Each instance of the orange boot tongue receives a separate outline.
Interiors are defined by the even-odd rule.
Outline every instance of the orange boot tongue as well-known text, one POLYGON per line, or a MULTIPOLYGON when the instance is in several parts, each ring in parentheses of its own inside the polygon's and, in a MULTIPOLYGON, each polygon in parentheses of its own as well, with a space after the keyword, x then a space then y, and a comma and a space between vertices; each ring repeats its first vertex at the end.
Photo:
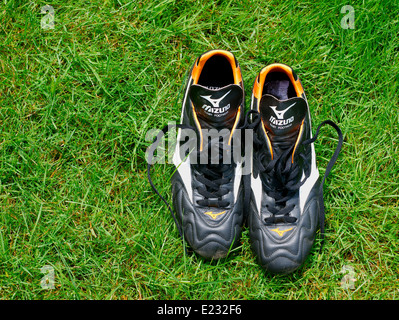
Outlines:
POLYGON ((200 85, 192 85, 189 91, 189 97, 192 102, 198 119, 202 128, 205 129, 213 129, 211 128, 219 129, 226 128, 230 129, 233 127, 240 104, 241 105, 243 97, 243 92, 241 87, 234 84, 232 84, 215 90, 204 87, 200 85))

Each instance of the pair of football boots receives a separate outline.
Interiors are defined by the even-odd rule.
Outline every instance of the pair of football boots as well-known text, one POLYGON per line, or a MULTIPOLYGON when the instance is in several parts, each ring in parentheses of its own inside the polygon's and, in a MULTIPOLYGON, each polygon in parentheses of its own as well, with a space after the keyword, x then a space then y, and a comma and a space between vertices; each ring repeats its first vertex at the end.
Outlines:
MULTIPOLYGON (((260 265, 269 271, 277 273, 290 273, 302 265, 311 250, 319 226, 323 237, 324 220, 323 184, 338 156, 342 143, 342 133, 332 121, 325 121, 318 127, 314 138, 312 134, 309 107, 302 84, 292 68, 283 64, 272 64, 262 69, 254 81, 250 111, 245 114, 243 80, 239 64, 232 53, 224 50, 212 50, 201 55, 195 62, 189 74, 182 105, 181 124, 177 125, 178 131, 173 161, 176 168, 172 178, 173 203, 176 215, 165 199, 160 195, 169 208, 181 235, 194 252, 207 259, 217 259, 225 257, 238 245, 244 224, 247 223, 251 245, 260 265), (323 180, 319 178, 314 146, 320 127, 328 123, 337 130, 339 137, 338 145, 328 165, 323 180)), ((159 194, 151 180, 148 164, 148 176, 152 187, 159 194)), ((159 138, 169 129, 164 128, 159 138)))

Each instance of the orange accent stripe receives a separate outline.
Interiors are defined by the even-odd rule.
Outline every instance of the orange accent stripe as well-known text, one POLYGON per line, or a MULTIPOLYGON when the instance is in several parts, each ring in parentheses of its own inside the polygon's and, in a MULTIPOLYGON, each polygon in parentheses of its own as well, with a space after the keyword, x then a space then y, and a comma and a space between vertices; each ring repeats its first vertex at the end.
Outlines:
POLYGON ((267 132, 262 122, 262 127, 264 132, 267 139, 267 140, 271 154, 271 158, 273 161, 273 151, 270 139, 268 136, 267 132))
POLYGON ((236 119, 233 126, 231 133, 229 138, 228 145, 230 145, 231 141, 234 131, 235 130, 239 120, 241 111, 241 106, 240 106, 236 116, 236 119))
POLYGON ((198 59, 197 59, 194 65, 191 76, 193 80, 193 84, 197 84, 199 79, 199 77, 203 67, 203 64, 198 64, 198 59))
POLYGON ((263 86, 264 80, 264 78, 262 84, 260 81, 261 74, 263 70, 262 70, 260 74, 256 77, 253 88, 253 94, 258 100, 259 101, 261 99, 263 86), (259 78, 259 83, 258 81, 259 78))
POLYGON ((298 136, 297 140, 296 141, 292 155, 292 164, 294 161, 294 155, 298 144, 301 136, 302 135, 304 120, 303 120, 301 124, 300 130, 298 136))

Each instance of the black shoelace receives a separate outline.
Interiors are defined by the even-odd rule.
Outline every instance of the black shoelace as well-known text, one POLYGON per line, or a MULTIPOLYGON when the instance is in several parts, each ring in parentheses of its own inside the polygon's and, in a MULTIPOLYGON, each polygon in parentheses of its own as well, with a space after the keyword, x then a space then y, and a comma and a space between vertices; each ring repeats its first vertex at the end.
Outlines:
POLYGON ((225 208, 231 205, 229 201, 221 199, 223 196, 229 193, 229 189, 225 188, 224 186, 232 181, 234 170, 234 166, 232 161, 231 152, 230 153, 228 161, 229 164, 224 164, 223 154, 224 146, 222 141, 217 141, 219 137, 214 138, 216 139, 212 139, 207 142, 203 151, 197 151, 197 159, 201 158, 201 153, 208 155, 206 164, 199 164, 199 159, 193 166, 197 181, 201 182, 204 186, 197 188, 198 193, 205 198, 197 201, 197 205, 204 207, 210 207, 225 208), (213 149, 216 145, 217 150, 216 152, 218 156, 214 164, 212 164, 210 155, 212 147, 213 149))
MULTIPOLYGON (((287 205, 286 203, 298 190, 305 182, 310 174, 309 165, 304 154, 300 152, 295 151, 295 161, 291 161, 295 146, 286 135, 284 140, 275 139, 274 144, 278 144, 280 150, 279 154, 273 157, 273 160, 269 161, 264 160, 266 153, 261 151, 265 149, 263 140, 254 135, 254 149, 259 151, 254 154, 254 168, 256 165, 257 171, 262 173, 261 178, 262 184, 267 194, 275 200, 275 206, 268 206, 267 208, 272 215, 264 219, 264 223, 267 225, 278 223, 294 223, 297 218, 290 216, 290 212, 294 209, 295 204, 287 205), (303 163, 303 171, 298 163, 303 163), (303 172, 305 174, 305 178, 301 180, 303 172), (299 161, 301 157, 304 161, 299 161)), ((323 178, 320 185, 320 211, 319 222, 322 244, 324 240, 324 232, 325 212, 323 194, 323 189, 324 183, 337 159, 343 144, 343 136, 341 131, 337 125, 331 120, 326 120, 319 125, 317 129, 314 137, 302 142, 304 146, 314 143, 317 139, 320 129, 325 125, 330 125, 335 129, 338 135, 338 144, 328 164, 323 178)), ((255 131, 260 124, 261 126, 260 114, 254 110, 253 124, 252 126, 255 131)), ((292 133, 297 134, 298 132, 292 133)))

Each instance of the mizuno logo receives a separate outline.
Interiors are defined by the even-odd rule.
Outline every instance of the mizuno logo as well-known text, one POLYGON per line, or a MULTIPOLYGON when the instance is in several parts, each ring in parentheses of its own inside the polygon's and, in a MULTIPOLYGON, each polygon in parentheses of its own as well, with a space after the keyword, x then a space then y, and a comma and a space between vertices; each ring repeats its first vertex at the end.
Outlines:
POLYGON ((220 102, 232 91, 230 90, 224 95, 220 98, 216 99, 211 98, 211 95, 207 96, 200 96, 212 105, 208 105, 204 104, 202 107, 205 111, 214 114, 220 114, 226 112, 229 108, 230 110, 230 104, 225 105, 227 106, 220 107, 220 102))
POLYGON ((284 126, 289 124, 293 122, 294 120, 294 116, 293 116, 288 119, 279 120, 274 117, 275 116, 270 116, 270 118, 269 120, 271 124, 278 126, 284 126))
POLYGON ((284 114, 292 107, 296 104, 296 102, 294 103, 285 109, 281 111, 277 111, 277 106, 270 106, 270 107, 274 112, 277 117, 277 119, 282 120, 284 119, 284 114))
POLYGON ((208 211, 208 212, 203 213, 207 215, 208 215, 214 219, 214 220, 219 216, 225 213, 227 211, 223 211, 218 213, 213 213, 212 211, 208 211))
POLYGON ((283 230, 278 229, 280 228, 272 229, 270 230, 273 231, 277 233, 278 235, 282 237, 284 234, 284 233, 289 231, 293 229, 293 227, 291 227, 291 228, 283 230))

